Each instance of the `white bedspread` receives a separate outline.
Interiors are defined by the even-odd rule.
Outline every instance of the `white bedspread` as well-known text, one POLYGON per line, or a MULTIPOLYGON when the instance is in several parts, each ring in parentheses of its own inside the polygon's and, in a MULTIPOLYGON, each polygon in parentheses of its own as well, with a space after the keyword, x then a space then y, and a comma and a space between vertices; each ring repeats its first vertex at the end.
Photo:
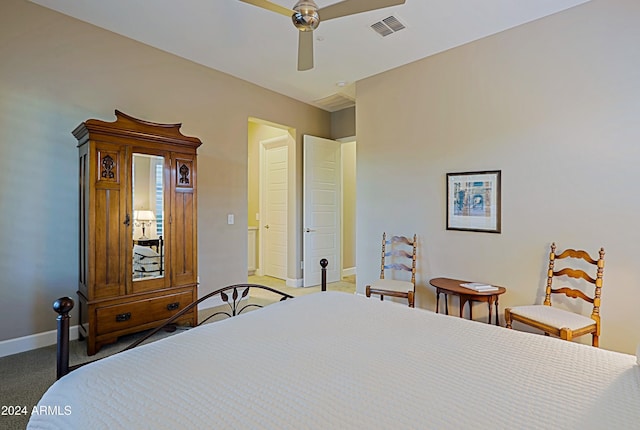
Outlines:
POLYGON ((345 293, 325 292, 300 297, 220 322, 213 323, 108 358, 76 370, 55 383, 41 399, 39 406, 60 407, 61 415, 32 415, 28 429, 365 429, 640 429, 640 367, 633 356, 507 329, 345 293))

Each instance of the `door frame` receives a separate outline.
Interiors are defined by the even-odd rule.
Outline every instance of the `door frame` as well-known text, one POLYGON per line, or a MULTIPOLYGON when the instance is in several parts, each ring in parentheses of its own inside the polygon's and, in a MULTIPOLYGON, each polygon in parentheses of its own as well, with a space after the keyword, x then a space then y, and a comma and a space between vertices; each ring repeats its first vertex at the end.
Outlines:
MULTIPOLYGON (((357 159, 357 139, 355 135, 336 139, 335 140, 341 143, 342 158, 341 181, 342 206, 340 215, 341 229, 340 235, 341 239, 340 250, 342 262, 341 263, 341 277, 356 275, 356 268, 355 264, 357 259, 355 254, 353 259, 354 265, 353 267, 344 267, 345 252, 344 248, 345 240, 345 220, 344 216, 345 212, 345 182, 344 178, 345 168, 344 164, 345 154, 344 155, 345 148, 345 144, 354 144, 354 158, 357 159)), ((353 246, 353 251, 356 251, 355 247, 356 243, 354 241, 353 246)), ((352 227, 355 233, 355 219, 352 227)), ((356 191, 354 186, 354 193, 356 191)))

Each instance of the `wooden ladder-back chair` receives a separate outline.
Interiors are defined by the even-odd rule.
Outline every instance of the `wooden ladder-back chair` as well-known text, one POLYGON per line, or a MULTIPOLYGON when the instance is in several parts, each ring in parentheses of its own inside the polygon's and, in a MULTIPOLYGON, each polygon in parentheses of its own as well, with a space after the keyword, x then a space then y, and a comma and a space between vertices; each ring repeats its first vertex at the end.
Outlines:
POLYGON ((415 233, 412 239, 405 236, 392 236, 389 240, 384 232, 382 239, 381 266, 380 279, 366 286, 366 296, 369 297, 373 294, 380 295, 380 299, 383 301, 385 296, 407 298, 409 307, 414 307, 415 289, 416 257, 417 240, 415 233), (390 278, 394 271, 410 272, 410 280, 402 280, 390 278), (385 279, 385 271, 389 277, 385 279))
POLYGON ((556 251, 556 244, 552 243, 550 252, 545 297, 543 305, 519 306, 505 309, 506 328, 512 328, 512 321, 517 321, 541 330, 547 335, 553 335, 565 340, 571 340, 576 337, 592 333, 592 345, 598 348, 601 324, 600 316, 601 291, 603 280, 604 258, 604 248, 599 249, 599 259, 594 259, 586 252, 582 250, 567 249, 558 255, 556 251), (551 296, 561 294, 573 299, 581 299, 592 304, 593 308, 590 317, 556 307, 552 307, 551 296), (554 278, 566 276, 594 285, 595 289, 593 296, 589 296, 582 290, 564 286, 558 288, 553 285, 554 278), (595 279, 583 270, 567 267, 557 270, 554 266, 557 260, 572 258, 574 263, 581 259, 595 267, 595 279))

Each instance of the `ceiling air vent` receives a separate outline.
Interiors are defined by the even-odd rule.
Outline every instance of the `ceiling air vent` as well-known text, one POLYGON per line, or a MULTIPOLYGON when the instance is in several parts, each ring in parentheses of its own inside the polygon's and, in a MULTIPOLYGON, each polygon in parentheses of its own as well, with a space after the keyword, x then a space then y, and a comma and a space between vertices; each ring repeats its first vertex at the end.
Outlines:
POLYGON ((406 28, 395 16, 390 16, 382 20, 371 25, 371 28, 383 37, 389 36, 390 35, 405 28, 406 28))
POLYGON ((320 99, 314 101, 316 105, 321 108, 330 112, 334 112, 350 107, 355 106, 355 98, 352 98, 350 94, 339 93, 335 93, 327 97, 320 99))

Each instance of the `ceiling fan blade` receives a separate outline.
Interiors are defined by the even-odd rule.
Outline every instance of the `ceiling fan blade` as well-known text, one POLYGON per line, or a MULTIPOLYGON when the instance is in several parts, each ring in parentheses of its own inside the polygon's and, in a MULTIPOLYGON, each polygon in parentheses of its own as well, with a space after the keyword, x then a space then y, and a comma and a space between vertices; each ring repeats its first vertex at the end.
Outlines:
POLYGON ((299 31, 298 52, 298 71, 303 71, 312 69, 314 66, 313 34, 313 31, 299 31))
POLYGON ((294 10, 279 5, 271 2, 267 0, 239 0, 241 1, 265 9, 290 17, 294 14, 294 10))
POLYGON ((318 10, 318 12, 321 21, 323 21, 373 10, 404 4, 406 0, 344 0, 344 1, 327 6, 318 10))

